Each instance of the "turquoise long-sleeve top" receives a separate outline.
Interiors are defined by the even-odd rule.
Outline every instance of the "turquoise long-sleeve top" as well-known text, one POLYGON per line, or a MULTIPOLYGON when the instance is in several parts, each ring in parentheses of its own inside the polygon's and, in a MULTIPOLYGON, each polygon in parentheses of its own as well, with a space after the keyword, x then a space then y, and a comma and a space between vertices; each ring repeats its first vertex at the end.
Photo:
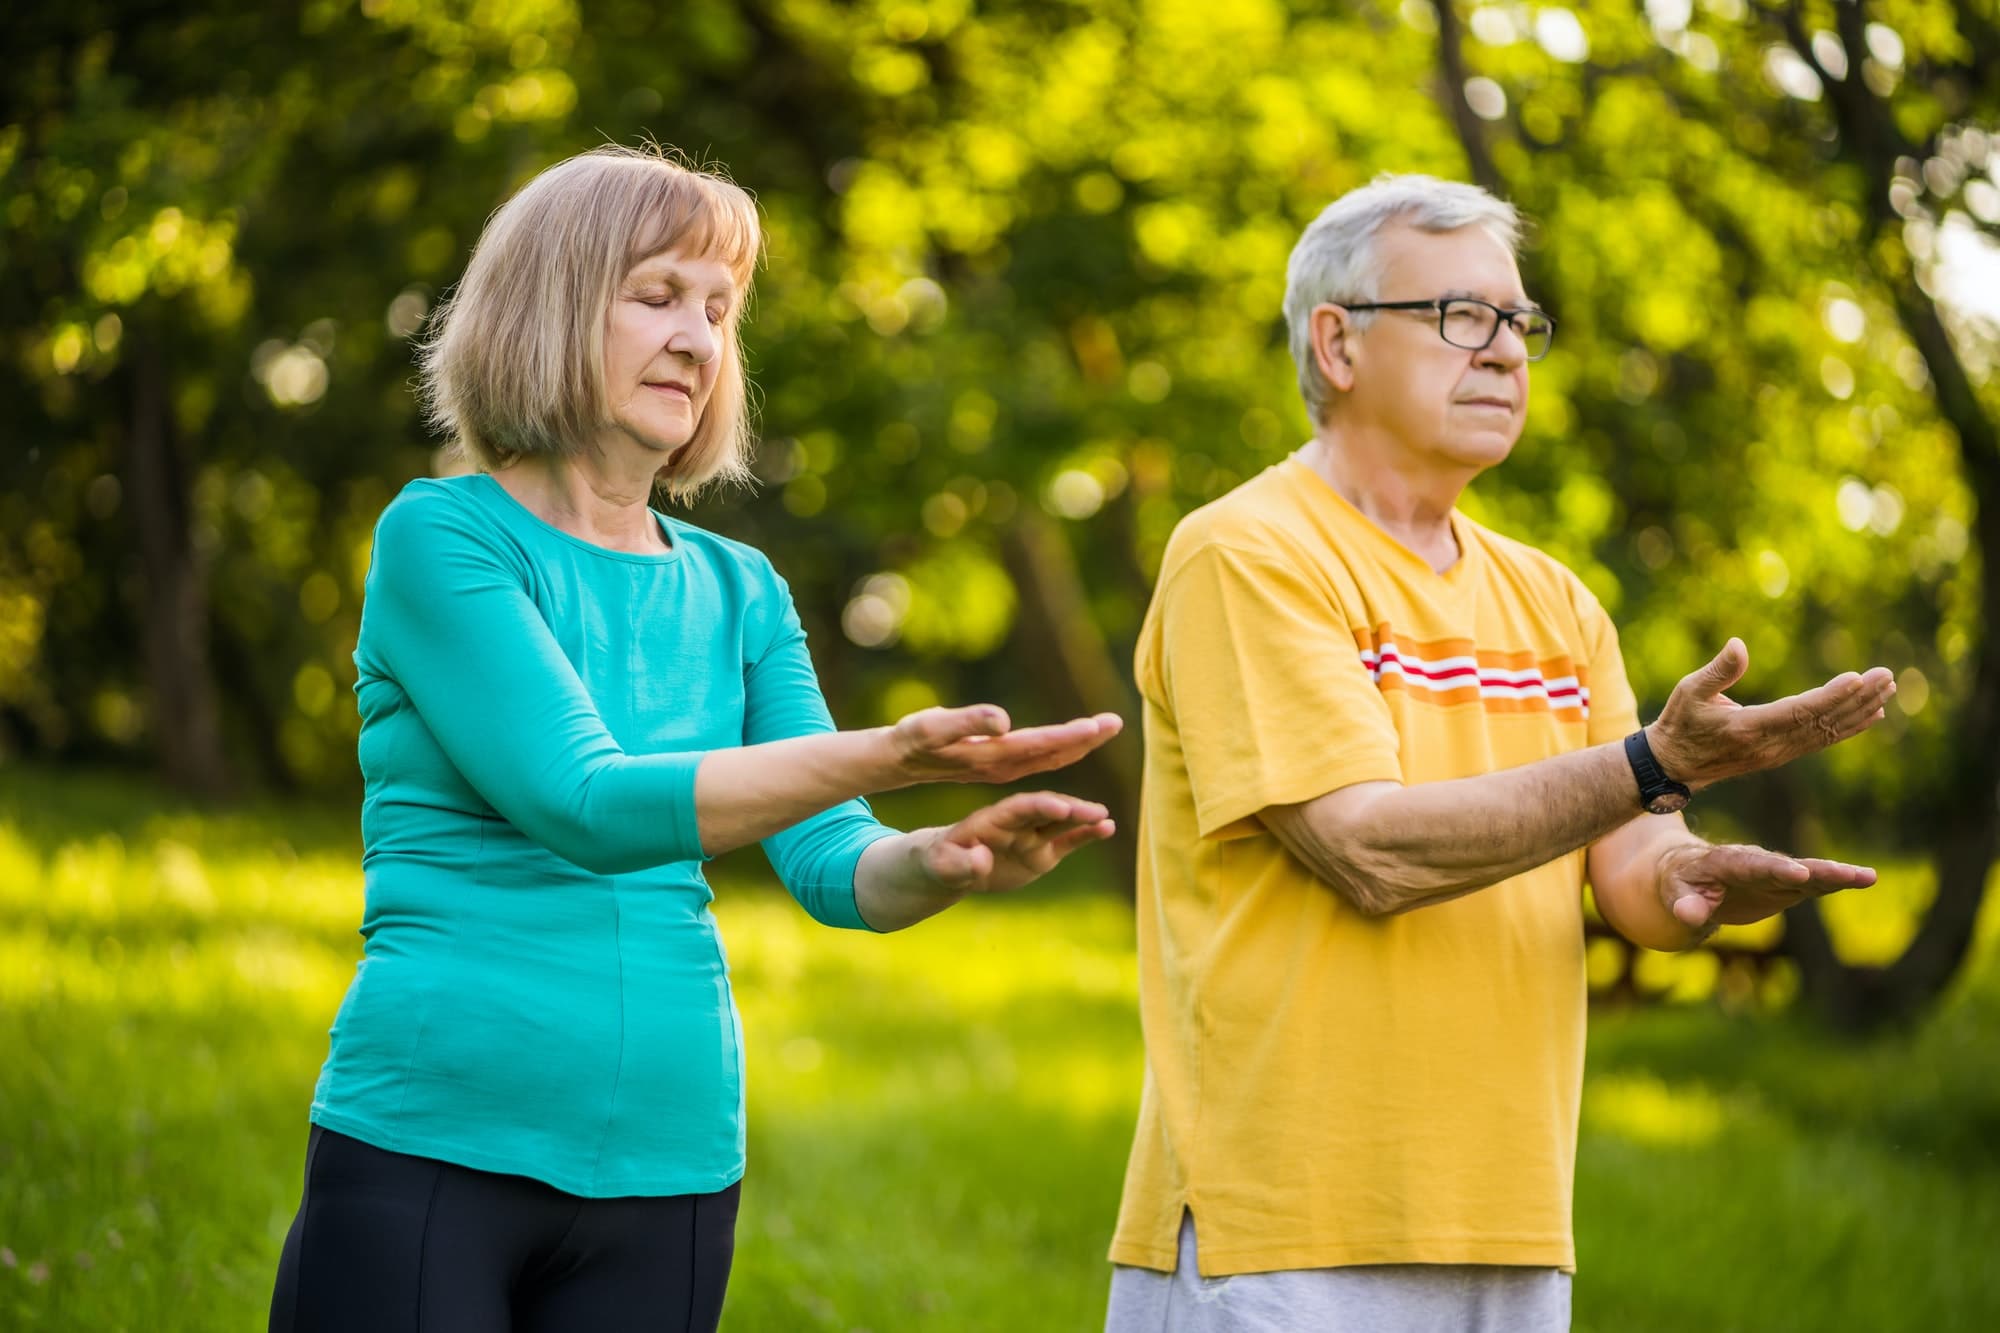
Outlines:
MULTIPOLYGON (((538 1179, 580 1196, 670 1195, 721 1190, 744 1168, 743 1045, 697 831, 694 776, 704 752, 833 730, 788 588, 761 553, 659 514, 670 552, 640 555, 595 547, 539 520, 484 474, 409 483, 378 521, 356 653, 363 800, 364 954, 336 1019, 311 1113, 314 1122, 382 1148, 538 1179)), ((890 834, 857 799, 806 820, 762 843, 780 878, 813 917, 834 927, 867 928, 854 903, 854 868, 865 846, 890 834)))

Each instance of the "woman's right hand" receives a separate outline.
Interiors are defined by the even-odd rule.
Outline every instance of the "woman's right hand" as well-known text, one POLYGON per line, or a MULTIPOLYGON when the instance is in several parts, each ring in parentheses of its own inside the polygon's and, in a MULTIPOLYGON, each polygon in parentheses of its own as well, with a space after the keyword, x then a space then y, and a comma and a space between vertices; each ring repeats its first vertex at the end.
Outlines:
POLYGON ((877 840, 863 851, 854 871, 855 905, 864 922, 877 931, 897 931, 944 910, 970 894, 1010 892, 1034 881, 1080 847, 1111 837, 1117 831, 1105 806, 1052 792, 1015 793, 972 813, 951 826, 922 829, 877 840))
POLYGON ((886 730, 894 767, 904 785, 938 781, 1004 784, 1028 775, 1068 766, 1116 736, 1122 729, 1122 718, 1110 712, 1057 724, 1014 729, 1006 712, 996 705, 980 704, 956 708, 934 707, 910 714, 886 730))

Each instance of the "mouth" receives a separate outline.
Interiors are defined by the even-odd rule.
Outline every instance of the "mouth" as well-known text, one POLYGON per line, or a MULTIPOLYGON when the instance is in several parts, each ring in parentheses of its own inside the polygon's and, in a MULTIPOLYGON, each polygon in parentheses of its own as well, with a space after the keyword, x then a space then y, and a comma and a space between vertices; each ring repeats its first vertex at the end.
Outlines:
POLYGON ((677 383, 667 382, 646 382, 644 387, 655 392, 684 401, 691 401, 691 393, 686 387, 677 383))
POLYGON ((1476 397, 1458 400, 1460 405, 1502 411, 1510 413, 1514 411, 1514 404, 1509 400, 1490 397, 1476 397))

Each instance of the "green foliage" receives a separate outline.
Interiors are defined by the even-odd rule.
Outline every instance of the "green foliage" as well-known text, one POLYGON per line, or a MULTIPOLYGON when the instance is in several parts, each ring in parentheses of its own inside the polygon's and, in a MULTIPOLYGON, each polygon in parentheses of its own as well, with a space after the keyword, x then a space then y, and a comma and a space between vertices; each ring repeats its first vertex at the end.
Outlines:
MULTIPOLYGON (((275 804, 227 816, 194 815, 126 782, 17 771, 0 777, 0 1049, 0 1319, 7 1327, 169 1330, 258 1327, 300 1184, 307 1107, 327 1028, 359 950, 359 846, 348 812, 275 804)), ((1142 1074, 1130 916, 1081 873, 1015 899, 967 905, 905 934, 878 938, 820 929, 770 886, 754 856, 718 866, 718 905, 749 1042, 751 1162, 725 1329, 1086 1329, 1102 1321, 1108 1242, 1142 1074)), ((1950 1002, 1909 1039, 1838 1045, 1793 1022, 1725 1017, 1704 1006, 1601 1013, 1595 1017, 1578 1168, 1579 1329, 1987 1328, 2000 1313, 2000 1279, 1986 1260, 2000 1216, 2000 1067, 1989 1056, 2000 1029, 2000 912, 1988 911, 1977 965, 1950 1002)))
MULTIPOLYGON (((111 24, 105 4, 40 7, 4 20, 21 72, 0 98, 0 411, 37 421, 0 463, 0 729, 34 753, 116 757, 144 750, 158 719, 132 626, 146 603, 125 451, 135 347, 164 349, 233 752, 263 781, 351 789, 354 713, 344 701, 369 527, 389 493, 430 461, 408 391, 411 341, 495 202, 539 166, 599 140, 655 136, 725 163, 761 197, 772 237, 748 351, 765 399, 762 494, 711 501, 696 517, 766 547, 793 581, 841 716, 864 716, 897 681, 1032 708, 1006 658, 1017 604, 996 551, 1025 504, 1062 519, 1114 658, 1128 649, 1171 524, 1293 447, 1306 431, 1277 310, 1291 239, 1325 201, 1383 169, 1466 173, 1465 147, 1439 98, 1437 16, 1427 0, 1348 6, 1123 0, 1082 5, 712 0, 663 15, 627 0, 467 6, 436 0, 313 0, 286 11, 216 2, 111 24)), ((1731 632, 1752 644, 1752 692, 1770 695, 1864 662, 1887 661, 1906 686, 1887 728, 1905 763, 1851 745, 1811 769, 1815 805, 1903 838, 1969 684, 1978 565, 1955 441, 1877 273, 1919 269, 1936 291, 1945 234, 1994 231, 1995 89, 1951 82, 1938 59, 1994 61, 1991 0, 1898 0, 1870 5, 1868 80, 1931 159, 1908 162, 1886 250, 1865 251, 1866 185, 1839 159, 1822 83, 1784 52, 1783 9, 1711 0, 1695 5, 1460 8, 1492 160, 1538 227, 1527 265, 1534 292, 1562 321, 1519 451, 1468 499, 1477 515, 1570 561, 1617 612, 1640 693, 1652 701, 1731 632)), ((1991 415, 1992 324, 1951 316, 1991 415)), ((1806 29, 1835 24, 1833 8, 1805 6, 1806 29)))

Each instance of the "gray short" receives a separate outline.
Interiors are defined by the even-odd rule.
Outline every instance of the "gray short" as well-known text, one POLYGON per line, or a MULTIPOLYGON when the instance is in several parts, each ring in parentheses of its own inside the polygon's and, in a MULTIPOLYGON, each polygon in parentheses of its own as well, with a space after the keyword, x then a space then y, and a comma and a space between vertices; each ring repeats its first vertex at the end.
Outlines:
POLYGON ((1559 1269, 1484 1265, 1378 1265, 1256 1273, 1208 1279, 1198 1276, 1193 1215, 1183 1213, 1176 1273, 1124 1266, 1114 1267, 1105 1333, 1344 1333, 1347 1329, 1372 1333, 1563 1333, 1570 1328, 1571 1276, 1559 1269))

